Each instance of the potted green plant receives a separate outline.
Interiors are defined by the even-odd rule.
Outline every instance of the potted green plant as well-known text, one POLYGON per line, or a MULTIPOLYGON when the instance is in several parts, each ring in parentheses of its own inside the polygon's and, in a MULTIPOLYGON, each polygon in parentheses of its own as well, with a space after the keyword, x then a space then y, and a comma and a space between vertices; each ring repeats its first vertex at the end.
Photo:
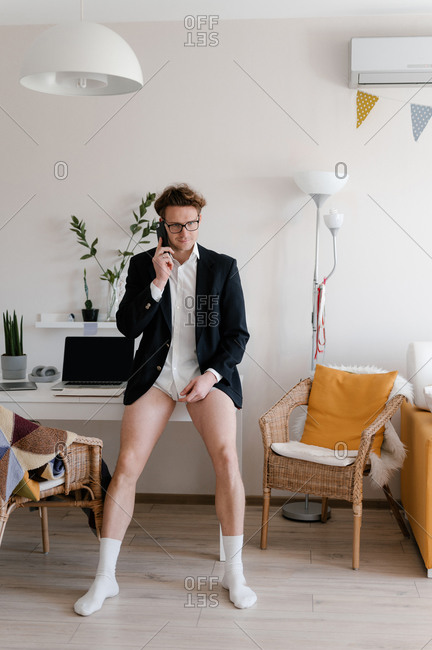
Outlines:
POLYGON ((97 256, 97 250, 98 238, 94 239, 92 243, 87 240, 86 227, 86 223, 75 216, 71 216, 70 230, 76 234, 77 242, 89 250, 89 252, 83 255, 80 259, 87 259, 93 257, 99 266, 102 272, 100 278, 108 282, 109 290, 106 321, 115 320, 115 316, 121 296, 120 297, 121 283, 121 276, 130 258, 138 245, 150 243, 146 238, 152 233, 156 233, 159 220, 154 218, 151 223, 145 216, 147 209, 152 205, 157 195, 153 193, 148 193, 144 202, 143 197, 138 209, 138 214, 133 210, 134 221, 129 227, 130 234, 128 243, 124 250, 117 250, 117 254, 120 259, 120 263, 118 267, 114 265, 113 269, 104 267, 97 256))
POLYGON ((27 355, 23 353, 23 317, 20 318, 20 324, 14 310, 12 317, 7 310, 3 315, 4 336, 5 346, 5 352, 1 357, 1 363, 3 379, 22 379, 26 377, 27 355))
POLYGON ((83 276, 84 284, 84 288, 86 297, 85 304, 85 308, 81 310, 82 312, 83 321, 90 322, 97 321, 98 317, 99 309, 93 308, 93 304, 89 297, 89 293, 87 280, 86 275, 86 269, 84 269, 84 278, 83 276))

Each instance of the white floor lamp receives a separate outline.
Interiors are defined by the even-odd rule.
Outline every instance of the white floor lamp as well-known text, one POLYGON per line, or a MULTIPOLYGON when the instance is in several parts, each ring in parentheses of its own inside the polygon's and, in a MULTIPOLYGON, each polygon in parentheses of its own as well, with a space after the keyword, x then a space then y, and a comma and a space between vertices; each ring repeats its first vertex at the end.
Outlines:
MULTIPOLYGON (((332 209, 329 214, 324 216, 325 222, 333 237, 333 248, 334 262, 332 271, 319 283, 319 236, 321 209, 326 200, 331 196, 344 187, 348 179, 348 174, 339 179, 335 172, 314 171, 296 173, 293 180, 301 190, 312 197, 316 205, 316 227, 315 250, 315 260, 313 280, 312 341, 311 370, 314 372, 318 354, 324 352, 325 347, 324 328, 325 283, 335 271, 337 260, 336 236, 343 222, 343 215, 332 209)), ((321 507, 319 503, 310 502, 307 494, 304 502, 289 503, 282 508, 283 514, 286 518, 304 521, 313 521, 321 519, 321 507)))

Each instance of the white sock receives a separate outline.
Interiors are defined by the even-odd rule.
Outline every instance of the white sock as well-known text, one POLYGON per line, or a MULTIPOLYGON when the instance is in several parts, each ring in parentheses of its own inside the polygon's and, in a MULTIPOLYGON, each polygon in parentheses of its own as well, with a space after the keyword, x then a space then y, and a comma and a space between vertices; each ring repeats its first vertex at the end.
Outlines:
POLYGON ((119 593, 119 588, 115 576, 115 568, 122 541, 109 538, 102 538, 100 541, 100 556, 95 579, 88 592, 75 603, 74 607, 74 611, 81 616, 87 616, 101 609, 104 599, 115 596, 119 593))
POLYGON ((229 590, 229 598, 237 608, 248 608, 255 604, 257 597, 254 591, 247 586, 243 571, 242 557, 243 535, 235 536, 222 536, 224 549, 226 557, 225 566, 225 572, 222 581, 222 586, 229 590))

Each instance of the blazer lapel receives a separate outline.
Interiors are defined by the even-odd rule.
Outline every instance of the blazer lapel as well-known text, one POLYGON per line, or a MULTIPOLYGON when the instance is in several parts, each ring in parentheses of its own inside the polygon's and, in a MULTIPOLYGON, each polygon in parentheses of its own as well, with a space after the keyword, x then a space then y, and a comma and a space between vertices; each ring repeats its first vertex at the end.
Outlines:
POLYGON ((195 300, 195 311, 196 323, 195 327, 196 333, 196 343, 198 343, 203 330, 203 326, 198 326, 198 321, 203 319, 197 319, 197 310, 205 308, 206 303, 204 297, 209 295, 211 284, 212 270, 213 262, 211 261, 206 249, 199 245, 199 257, 197 261, 196 291, 195 300))

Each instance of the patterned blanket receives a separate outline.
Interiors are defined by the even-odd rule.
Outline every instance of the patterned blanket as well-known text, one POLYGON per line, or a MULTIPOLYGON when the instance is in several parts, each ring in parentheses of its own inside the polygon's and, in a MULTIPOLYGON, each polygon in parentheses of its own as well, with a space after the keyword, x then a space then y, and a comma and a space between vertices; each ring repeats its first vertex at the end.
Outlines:
POLYGON ((0 405, 0 503, 8 500, 13 491, 23 478, 26 472, 43 466, 54 458, 75 440, 77 434, 67 431, 43 426, 25 419, 0 405))

